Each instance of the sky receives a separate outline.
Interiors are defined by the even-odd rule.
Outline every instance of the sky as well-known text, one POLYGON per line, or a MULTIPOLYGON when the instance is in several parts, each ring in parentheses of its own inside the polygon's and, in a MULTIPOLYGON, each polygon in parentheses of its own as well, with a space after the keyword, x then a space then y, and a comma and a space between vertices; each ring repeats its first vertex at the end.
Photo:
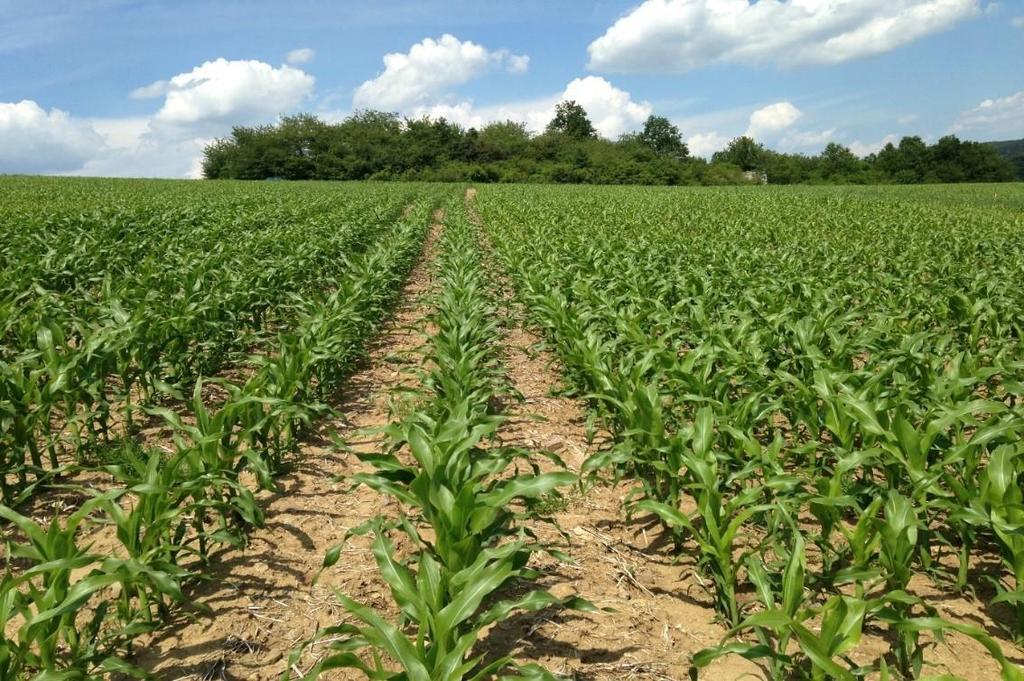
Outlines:
POLYGON ((863 156, 904 135, 917 134, 932 142, 947 133, 981 141, 1024 137, 1024 0, 472 0, 348 0, 344 2, 229 0, 0 0, 0 173, 160 177, 197 177, 203 146, 239 125, 271 124, 282 115, 309 112, 334 122, 361 108, 394 111, 409 117, 443 117, 469 127, 512 118, 541 131, 560 100, 574 99, 585 107, 601 135, 612 139, 639 128, 650 114, 665 116, 678 125, 693 154, 706 157, 744 133, 777 150, 814 154, 833 140, 863 156))

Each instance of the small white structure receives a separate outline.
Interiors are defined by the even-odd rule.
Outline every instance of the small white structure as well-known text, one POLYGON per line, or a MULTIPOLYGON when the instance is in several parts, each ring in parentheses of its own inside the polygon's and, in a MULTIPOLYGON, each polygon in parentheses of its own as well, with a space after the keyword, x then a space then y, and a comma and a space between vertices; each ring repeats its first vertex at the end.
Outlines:
POLYGON ((746 180, 754 183, 758 183, 764 185, 768 184, 768 176, 764 171, 753 170, 749 171, 744 171, 743 175, 746 180))

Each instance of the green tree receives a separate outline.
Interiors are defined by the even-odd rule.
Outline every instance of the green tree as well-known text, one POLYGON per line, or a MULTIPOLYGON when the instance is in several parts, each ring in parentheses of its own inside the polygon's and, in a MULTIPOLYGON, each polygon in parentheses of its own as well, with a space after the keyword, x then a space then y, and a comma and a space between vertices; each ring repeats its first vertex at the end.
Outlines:
POLYGON ((524 123, 510 121, 490 123, 480 130, 478 138, 479 158, 483 161, 493 161, 506 160, 522 155, 530 144, 530 136, 524 123))
POLYGON ((896 175, 896 181, 903 183, 916 183, 922 181, 927 171, 928 157, 928 147, 920 136, 904 136, 897 147, 898 155, 898 169, 896 175))
POLYGON ((573 100, 568 100, 559 103, 556 107, 555 115, 547 127, 548 132, 563 134, 573 139, 580 140, 597 137, 597 133, 584 108, 573 100))
POLYGON ((406 119, 402 127, 401 136, 401 145, 403 152, 401 162, 404 170, 434 167, 450 159, 458 149, 460 140, 464 134, 460 126, 448 122, 445 118, 434 119, 424 117, 417 119, 406 119))
POLYGON ((228 173, 228 166, 233 158, 236 151, 235 144, 229 139, 216 139, 204 148, 202 164, 203 178, 208 179, 216 179, 230 177, 228 173))
POLYGON ((656 154, 670 156, 681 159, 688 157, 688 148, 683 140, 678 127, 673 124, 665 117, 651 115, 646 119, 642 130, 636 138, 656 154))
POLYGON ((750 136, 741 136, 733 139, 725 149, 715 153, 712 159, 713 163, 728 163, 739 167, 744 171, 750 171, 762 168, 764 159, 765 151, 764 147, 756 142, 750 136))
POLYGON ((848 148, 837 143, 831 142, 825 147, 820 156, 821 172, 824 178, 831 180, 848 182, 855 179, 861 168, 861 163, 857 156, 848 148))

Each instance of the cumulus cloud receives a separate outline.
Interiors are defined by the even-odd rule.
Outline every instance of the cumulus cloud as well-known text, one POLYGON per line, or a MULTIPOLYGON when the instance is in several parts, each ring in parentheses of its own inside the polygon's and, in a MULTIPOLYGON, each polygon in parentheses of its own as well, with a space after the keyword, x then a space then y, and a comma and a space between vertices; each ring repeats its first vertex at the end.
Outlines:
POLYGON ((489 123, 510 120, 525 123, 528 130, 535 132, 543 129, 552 116, 557 98, 547 97, 534 100, 513 101, 494 105, 477 106, 472 101, 463 101, 455 103, 440 103, 415 107, 410 113, 414 117, 429 117, 433 119, 443 118, 463 126, 481 128, 489 123))
POLYGON ((883 53, 948 28, 981 13, 980 0, 761 0, 752 3, 747 0, 647 0, 619 20, 589 46, 589 69, 612 72, 683 72, 722 62, 757 66, 769 63, 786 66, 805 64, 832 64, 883 53))
POLYGON ((951 128, 952 132, 976 137, 999 138, 1024 137, 1024 90, 1006 97, 984 100, 977 106, 961 114, 951 128))
POLYGON ((706 133, 700 133, 690 136, 686 141, 689 150, 691 155, 704 158, 709 158, 716 152, 725 148, 732 139, 716 132, 708 132, 706 133))
MULTIPOLYGON (((163 98, 159 108, 151 117, 95 119, 89 122, 104 142, 103 147, 72 173, 77 174, 114 176, 171 177, 197 177, 201 170, 200 163, 203 148, 218 136, 228 133, 232 125, 271 122, 280 115, 295 112, 312 95, 315 79, 300 69, 287 65, 276 67, 260 61, 221 59, 204 62, 190 71, 135 89, 130 96, 137 99, 163 98)), ((313 57, 311 49, 309 55, 299 55, 308 59, 313 57)))
POLYGON ((578 78, 570 82, 559 99, 574 100, 585 108, 599 134, 613 138, 640 125, 652 113, 652 105, 645 101, 639 102, 633 101, 629 93, 614 86, 606 80, 599 77, 590 76, 583 78, 578 78))
MULTIPOLYGON (((88 176, 185 178, 196 179, 201 177, 202 150, 215 138, 195 136, 173 137, 150 131, 148 127, 145 133, 137 137, 132 145, 120 147, 109 147, 93 156, 79 168, 62 174, 88 176)), ((119 122, 112 119, 109 124, 115 127, 119 122)))
POLYGON ((148 85, 139 87, 132 90, 129 96, 133 99, 150 99, 162 97, 169 91, 169 83, 165 80, 158 80, 148 85))
POLYGON ((493 51, 470 41, 463 41, 450 34, 443 34, 440 39, 427 38, 411 47, 407 53, 389 53, 384 56, 384 70, 374 78, 364 82, 355 90, 353 102, 355 108, 371 108, 404 111, 414 106, 429 105, 448 89, 475 79, 496 68, 502 68, 513 73, 522 73, 528 68, 529 58, 524 55, 515 55, 506 50, 493 51))
POLYGON ((315 56, 315 51, 311 48, 300 48, 289 51, 286 56, 286 62, 291 65, 299 65, 311 62, 315 56))
POLYGON ((135 97, 164 97, 163 104, 153 118, 155 124, 181 127, 202 126, 218 129, 226 125, 252 123, 272 119, 281 114, 295 110, 313 93, 315 79, 300 69, 285 65, 276 68, 264 62, 248 60, 228 60, 221 58, 213 61, 208 61, 186 73, 178 74, 166 81, 158 81, 132 92, 135 97))
POLYGON ((783 151, 816 151, 837 137, 837 129, 813 130, 800 129, 795 125, 804 118, 805 113, 789 101, 781 101, 755 109, 748 114, 749 108, 740 108, 694 117, 676 122, 683 129, 698 129, 686 141, 693 155, 708 158, 716 151, 723 149, 735 136, 746 135, 758 142, 783 151), (735 132, 731 134, 722 133, 722 129, 735 132), (746 129, 741 128, 745 119, 746 129))
POLYGON ((203 63, 190 71, 140 87, 129 94, 136 99, 163 98, 154 114, 131 118, 76 119, 57 109, 47 112, 32 101, 0 105, 0 172, 56 173, 113 176, 170 177, 198 177, 203 148, 215 138, 228 133, 232 125, 268 122, 299 109, 313 92, 315 79, 300 69, 286 65, 275 67, 262 62, 219 59, 203 63))
POLYGON ((510 73, 519 74, 524 73, 528 70, 530 59, 529 55, 519 55, 509 54, 506 59, 506 68, 510 73))
POLYGON ((803 116, 803 112, 787 100, 766 106, 756 110, 750 115, 749 124, 746 135, 760 141, 779 132, 791 126, 803 116))
POLYGON ((202 151, 206 145, 213 141, 214 137, 196 133, 187 128, 172 128, 155 125, 151 117, 131 118, 94 118, 86 120, 103 140, 104 146, 77 169, 62 174, 114 177, 153 177, 196 178, 201 176, 202 151))
POLYGON ((23 100, 16 103, 0 103, 0 173, 53 173, 70 171, 77 168, 104 148, 104 140, 88 122, 72 118, 68 113, 55 108, 47 111, 31 100, 23 100))
POLYGON ((599 134, 613 139, 626 132, 638 128, 654 109, 647 101, 634 101, 629 92, 616 87, 602 77, 589 76, 572 80, 559 94, 532 100, 477 107, 471 102, 465 101, 453 104, 441 103, 416 107, 410 112, 415 116, 442 117, 467 127, 481 127, 490 122, 512 120, 525 123, 529 131, 541 132, 554 116, 556 105, 561 101, 574 100, 584 108, 599 134))
POLYGON ((837 128, 831 128, 826 130, 818 131, 796 130, 788 132, 781 137, 778 144, 779 148, 784 151, 810 150, 815 151, 819 150, 825 146, 830 142, 835 140, 837 132, 837 128))
POLYGON ((878 152, 886 145, 890 143, 896 144, 899 139, 897 135, 893 134, 889 134, 880 140, 865 143, 858 140, 853 142, 849 145, 849 149, 856 155, 860 157, 864 157, 878 152))

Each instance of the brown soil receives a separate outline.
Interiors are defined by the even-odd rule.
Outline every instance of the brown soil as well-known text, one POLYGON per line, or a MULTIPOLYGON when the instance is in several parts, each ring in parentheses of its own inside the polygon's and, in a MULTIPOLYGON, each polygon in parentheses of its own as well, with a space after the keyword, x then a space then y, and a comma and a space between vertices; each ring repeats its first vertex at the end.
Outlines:
MULTIPOLYGON (((194 600, 212 610, 168 626, 138 652, 136 662, 161 679, 228 679, 277 680, 286 669, 290 651, 321 628, 339 623, 343 613, 333 593, 335 588, 365 604, 385 611, 389 600, 365 538, 356 538, 347 542, 340 561, 313 583, 327 550, 341 541, 347 530, 383 512, 393 514, 398 505, 362 486, 352 491, 350 483, 336 480, 363 470, 355 457, 330 445, 330 433, 336 433, 353 451, 377 452, 385 438, 379 431, 391 421, 394 392, 417 382, 409 365, 418 361, 413 352, 424 343, 421 328, 434 282, 432 267, 443 214, 437 213, 422 254, 401 294, 399 306, 372 349, 366 366, 351 377, 344 392, 351 397, 339 407, 345 421, 325 424, 323 441, 303 447, 295 470, 279 479, 280 492, 262 499, 267 525, 251 534, 248 548, 225 552, 215 564, 211 580, 198 587, 194 600)), ((306 653, 296 666, 306 672, 327 648, 322 643, 306 653)))
MULTIPOLYGON (((559 597, 575 593, 612 612, 580 613, 571 611, 534 613, 513 618, 494 627, 481 647, 493 654, 510 654, 522 663, 539 662, 552 671, 577 679, 685 679, 689 653, 717 642, 726 631, 711 621, 708 607, 688 593, 694 587, 680 581, 684 571, 672 565, 669 557, 651 548, 642 530, 623 523, 619 510, 625 486, 566 492, 563 509, 552 516, 568 538, 567 552, 576 563, 566 564, 548 558, 539 566, 548 574, 543 585, 559 597)), ((524 399, 509 406, 499 436, 504 444, 557 454, 571 469, 578 470, 587 457, 608 443, 606 433, 598 431, 589 442, 584 402, 564 396, 556 358, 539 348, 542 338, 525 323, 523 310, 513 302, 507 280, 496 274, 506 306, 504 362, 510 384, 524 399)), ((738 658, 724 660, 712 669, 726 679, 757 671, 753 665, 738 658)), ((567 539, 550 525, 538 522, 533 529, 542 537, 555 543, 567 539)), ((473 204, 475 189, 465 193, 470 220, 480 223, 473 204)))
MULTIPOLYGON (((544 560, 545 585, 559 597, 575 593, 610 611, 591 614, 571 612, 530 614, 501 623, 490 633, 485 647, 491 651, 511 653, 522 662, 538 661, 552 671, 578 679, 685 679, 689 653, 719 641, 725 629, 712 623, 701 593, 688 593, 694 587, 681 581, 685 571, 672 565, 669 557, 648 547, 641 530, 623 523, 619 509, 625 488, 596 487, 583 494, 569 492, 565 509, 553 514, 558 525, 569 537, 567 552, 576 564, 544 560)), ((506 330, 506 365, 511 383, 525 398, 506 412, 509 418, 500 433, 505 444, 553 451, 575 470, 603 441, 602 433, 588 445, 584 405, 577 400, 558 396, 559 374, 550 354, 530 349, 540 342, 538 335, 518 324, 506 330)), ((728 679, 757 669, 739 658, 724 661, 714 669, 728 679)), ((558 531, 539 523, 534 529, 547 540, 560 541, 558 531)))
MULTIPOLYGON (((252 534, 248 549, 225 552, 217 562, 212 579, 198 587, 195 599, 212 610, 173 624, 139 650, 137 662, 161 679, 276 679, 286 671, 289 652, 319 629, 345 619, 331 590, 336 589, 390 617, 394 610, 364 538, 347 543, 341 561, 312 584, 326 550, 340 541, 346 530, 379 513, 396 514, 398 505, 362 487, 355 489, 333 479, 362 470, 355 458, 328 445, 326 440, 305 447, 294 472, 281 478, 281 493, 263 496, 268 525, 252 534)), ((686 679, 692 653, 719 642, 727 630, 715 619, 709 592, 695 570, 693 546, 678 556, 653 524, 625 520, 620 506, 629 486, 623 484, 570 492, 551 512, 565 535, 538 521, 533 528, 543 539, 566 542, 573 564, 546 558, 536 564, 544 573, 543 585, 557 595, 579 594, 611 613, 542 612, 517 616, 494 626, 480 643, 480 652, 511 655, 520 662, 539 662, 552 671, 585 680, 686 679)), ((504 362, 510 384, 524 398, 507 406, 499 437, 504 444, 555 452, 574 470, 606 440, 600 432, 589 442, 583 402, 559 395, 560 380, 557 363, 549 353, 536 349, 541 338, 528 327, 499 273, 504 299, 504 362)), ((401 388, 415 386, 416 351, 425 342, 439 226, 434 225, 421 259, 403 292, 399 309, 373 350, 367 367, 351 377, 349 401, 341 407, 346 421, 326 425, 357 451, 378 451, 384 438, 375 431, 391 421, 401 388)), ((998 679, 998 668, 981 645, 956 633, 928 653, 926 674, 953 673, 971 681, 998 679)), ((932 597, 944 615, 995 630, 991 616, 978 600, 943 593, 932 597)), ((754 663, 729 655, 702 671, 700 679, 768 678, 754 663)), ((853 658, 864 663, 883 655, 888 644, 874 632, 867 632, 853 658)), ((292 672, 306 672, 326 650, 326 641, 305 652, 292 672)), ((470 218, 479 221, 472 205, 477 192, 470 188, 465 194, 470 218)), ((1008 643, 1003 647, 1013 660, 1022 661, 1024 653, 1008 643)), ((356 679, 356 674, 338 672, 323 678, 356 679)), ((924 579, 914 585, 924 594, 929 583, 924 579)))
MULTIPOLYGON (((539 662, 552 671, 577 679, 596 680, 644 679, 687 680, 691 654, 720 642, 728 629, 716 620, 710 593, 695 570, 695 546, 680 556, 646 517, 627 522, 620 507, 630 485, 624 483, 616 486, 599 486, 568 496, 563 510, 552 515, 571 543, 565 552, 576 562, 568 565, 548 558, 542 566, 547 575, 543 585, 560 597, 575 593, 614 611, 589 614, 570 612, 528 614, 496 625, 481 647, 494 654, 510 654, 521 662, 539 662)), ((523 322, 523 311, 513 304, 505 280, 498 274, 510 315, 505 332, 505 364, 511 385, 523 395, 523 402, 509 406, 500 436, 506 444, 556 452, 573 469, 605 442, 600 430, 593 444, 588 444, 585 406, 581 401, 559 396, 560 376, 555 358, 546 351, 536 349, 542 339, 523 322)), ((999 679, 999 667, 980 644, 959 634, 946 634, 947 645, 938 644, 926 654, 925 674, 951 673, 971 681, 999 679)), ((938 599, 940 615, 982 626, 994 633, 993 623, 981 602, 947 594, 938 599)), ((768 679, 759 666, 736 655, 718 659, 700 673, 701 680, 768 679)), ((889 645, 878 635, 866 632, 853 658, 867 664, 885 653, 889 645)), ((562 538, 551 526, 538 523, 534 529, 544 538, 555 542, 562 538)), ((472 204, 477 194, 472 188, 465 193, 470 220, 480 223, 472 204)), ((1008 657, 1021 662, 1024 654, 1010 643, 1002 643, 1008 657)), ((930 581, 922 577, 915 583, 923 597, 930 581)))

